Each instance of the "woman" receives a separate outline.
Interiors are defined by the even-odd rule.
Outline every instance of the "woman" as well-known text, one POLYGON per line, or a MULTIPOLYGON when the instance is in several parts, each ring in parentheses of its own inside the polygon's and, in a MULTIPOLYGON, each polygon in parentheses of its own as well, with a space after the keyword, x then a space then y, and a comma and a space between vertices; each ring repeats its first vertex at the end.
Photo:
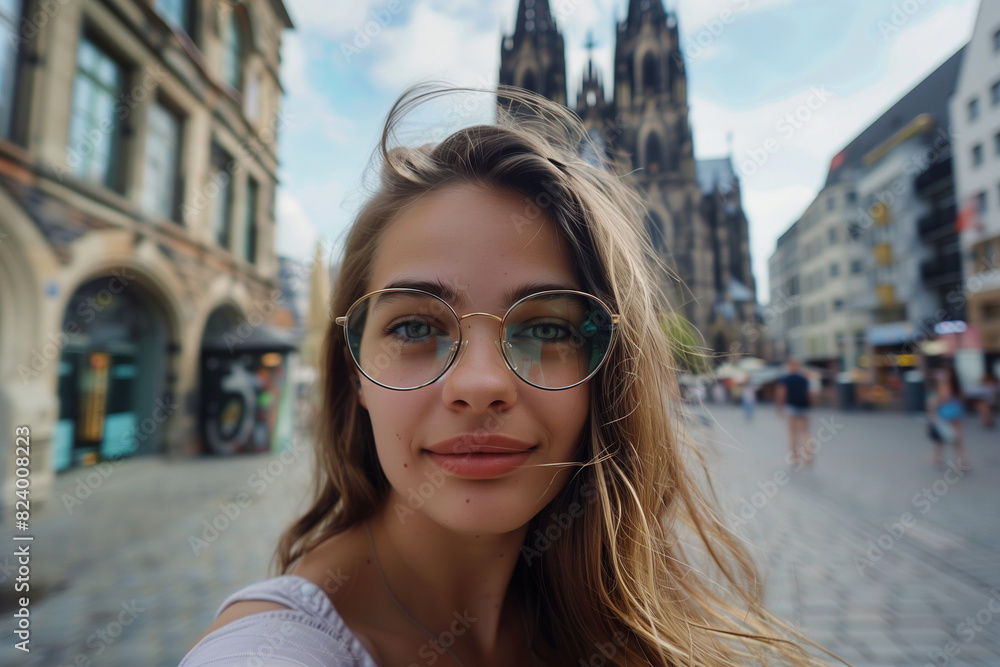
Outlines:
POLYGON ((965 471, 972 470, 964 445, 962 416, 964 412, 961 387, 955 369, 951 366, 935 369, 932 393, 927 402, 927 409, 938 437, 932 439, 933 443, 932 461, 935 466, 940 467, 944 466, 944 450, 946 442, 950 442, 954 449, 959 469, 965 471))
POLYGON ((361 210, 347 238, 325 343, 323 391, 313 505, 285 534, 276 554, 281 576, 251 587, 228 599, 216 622, 184 660, 185 667, 231 657, 270 664, 343 665, 604 665, 731 664, 748 661, 810 664, 811 659, 764 608, 754 565, 698 485, 690 462, 701 460, 673 417, 678 396, 671 355, 657 318, 666 311, 641 223, 641 206, 617 176, 585 163, 579 156, 595 149, 572 112, 527 93, 504 89, 499 123, 456 131, 438 145, 391 147, 400 121, 419 106, 451 92, 416 87, 395 103, 382 134, 380 189, 361 210))

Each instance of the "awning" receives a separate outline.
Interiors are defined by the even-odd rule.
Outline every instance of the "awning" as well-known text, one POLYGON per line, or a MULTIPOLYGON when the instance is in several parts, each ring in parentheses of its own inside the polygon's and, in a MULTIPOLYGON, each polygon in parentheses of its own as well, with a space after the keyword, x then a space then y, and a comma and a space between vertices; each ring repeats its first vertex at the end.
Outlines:
POLYGON ((257 353, 274 352, 290 352, 298 349, 298 342, 294 333, 267 325, 262 325, 254 327, 244 322, 230 331, 226 331, 219 335, 207 336, 203 341, 202 350, 206 352, 222 352, 236 354, 251 352, 257 353))

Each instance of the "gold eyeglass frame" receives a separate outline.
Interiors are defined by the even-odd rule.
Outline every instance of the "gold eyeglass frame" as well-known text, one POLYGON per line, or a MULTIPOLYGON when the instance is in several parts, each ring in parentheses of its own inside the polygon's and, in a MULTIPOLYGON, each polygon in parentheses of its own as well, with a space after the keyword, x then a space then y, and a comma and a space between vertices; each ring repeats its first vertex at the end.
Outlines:
POLYGON ((452 306, 445 300, 439 296, 426 291, 412 288, 389 288, 372 291, 364 295, 354 302, 345 315, 336 317, 334 321, 344 329, 344 337, 351 358, 360 372, 367 378, 381 387, 398 391, 410 391, 428 386, 443 377, 457 362, 469 341, 463 337, 461 322, 465 319, 474 316, 485 316, 499 321, 498 338, 495 343, 507 367, 517 377, 530 386, 548 391, 561 391, 575 387, 593 378, 606 361, 615 339, 618 325, 621 321, 621 315, 613 312, 603 300, 591 294, 576 290, 545 290, 522 297, 510 306, 502 317, 486 312, 474 312, 459 316, 452 306), (458 323, 458 340, 453 343, 449 353, 451 358, 439 374, 429 381, 415 387, 403 388, 389 386, 369 376, 355 356, 349 341, 348 322, 355 309, 373 295, 390 292, 407 292, 432 297, 445 306, 455 318, 458 323), (504 350, 503 343, 503 335, 504 323, 511 312, 526 300, 550 294, 569 294, 583 296, 596 302, 610 315, 612 327, 607 349, 600 362, 586 377, 575 383, 565 387, 553 388, 537 385, 524 378, 516 371, 504 350))

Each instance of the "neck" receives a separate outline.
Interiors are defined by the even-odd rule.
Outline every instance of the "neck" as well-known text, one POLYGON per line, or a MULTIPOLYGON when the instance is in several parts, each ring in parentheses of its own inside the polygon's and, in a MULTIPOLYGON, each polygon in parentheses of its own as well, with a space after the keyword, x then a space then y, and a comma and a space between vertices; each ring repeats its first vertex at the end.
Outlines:
POLYGON ((381 512, 371 519, 370 523, 376 554, 385 578, 384 582, 406 612, 434 635, 448 629, 460 629, 484 651, 490 652, 502 639, 502 629, 514 620, 520 629, 520 618, 507 594, 527 528, 500 535, 459 534, 451 531, 418 512, 402 521, 392 512, 393 500, 390 496, 381 512))

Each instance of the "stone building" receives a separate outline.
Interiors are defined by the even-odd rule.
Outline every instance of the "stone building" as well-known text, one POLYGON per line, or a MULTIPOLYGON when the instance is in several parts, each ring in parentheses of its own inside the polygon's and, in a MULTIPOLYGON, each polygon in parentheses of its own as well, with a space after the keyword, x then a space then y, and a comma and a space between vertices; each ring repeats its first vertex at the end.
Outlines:
MULTIPOLYGON (((607 96, 602 75, 591 59, 581 81, 574 107, 602 155, 594 157, 621 173, 627 173, 644 200, 648 214, 645 222, 649 240, 681 281, 664 276, 665 287, 672 293, 672 305, 699 329, 707 345, 718 353, 757 351, 756 334, 748 328, 757 322, 756 290, 750 262, 748 224, 741 203, 739 183, 729 159, 696 161, 688 116, 685 68, 675 13, 666 11, 661 0, 631 0, 625 20, 617 24, 612 94, 607 96)), ((568 103, 564 43, 548 0, 520 0, 515 30, 501 45, 500 83, 529 89, 561 103, 568 103)))
MULTIPOLYGON (((64 0, 48 2, 14 0, 0 3, 0 203, 0 428, 9 435, 17 424, 31 427, 31 489, 43 497, 57 470, 138 453, 189 454, 199 452, 200 368, 202 347, 226 334, 244 340, 254 337, 277 300, 274 215, 278 135, 283 125, 279 56, 282 33, 293 25, 281 0, 64 0)), ((8 487, 13 477, 10 452, 4 451, 0 474, 8 487)))

